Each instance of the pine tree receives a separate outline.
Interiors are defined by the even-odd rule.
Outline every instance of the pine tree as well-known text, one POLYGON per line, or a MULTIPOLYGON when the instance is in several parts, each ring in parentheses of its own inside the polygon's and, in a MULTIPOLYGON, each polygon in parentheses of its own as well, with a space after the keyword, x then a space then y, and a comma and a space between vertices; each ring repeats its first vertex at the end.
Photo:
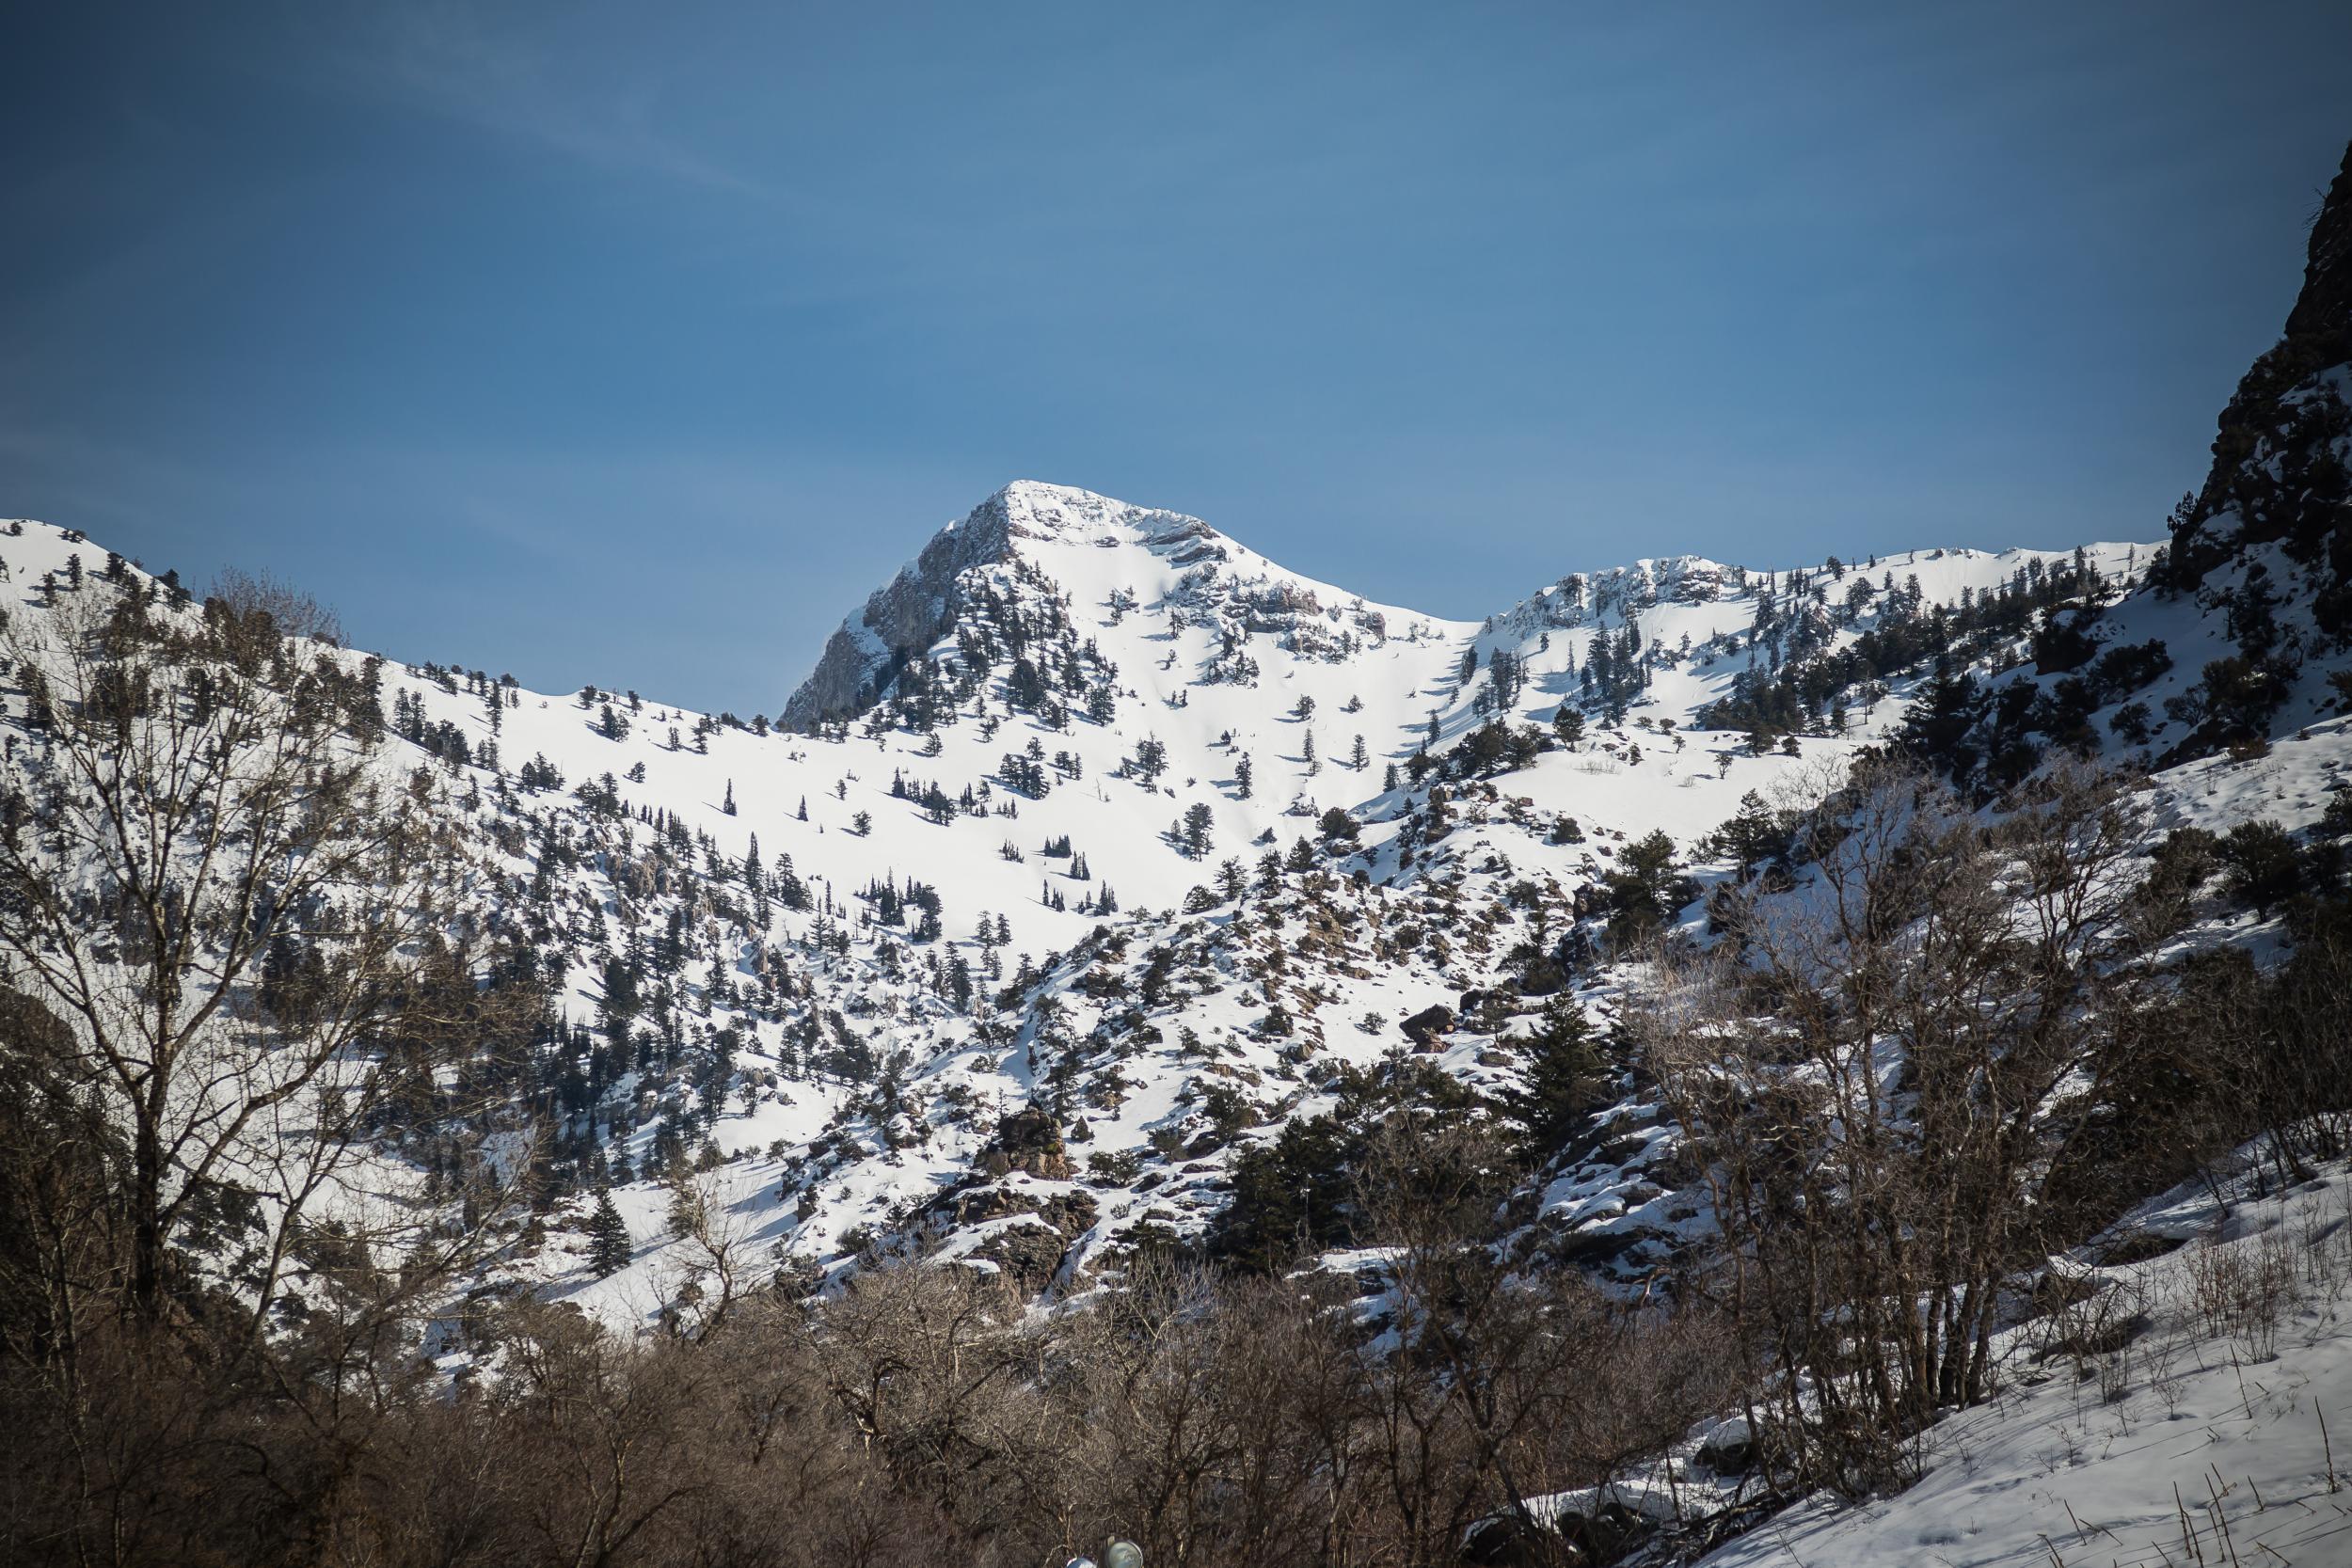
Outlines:
POLYGON ((1195 802, 1185 811, 1181 830, 1181 836, 1186 853, 1195 860, 1203 859, 1209 849, 1213 817, 1210 808, 1203 802, 1195 802))
POLYGON ((1518 1151, 1521 1158, 1534 1162, 1549 1157, 1579 1124, 1594 1099, 1602 1068, 1585 1017, 1570 997, 1555 996, 1547 1004, 1535 1031, 1518 1039, 1514 1049, 1523 1074, 1519 1085, 1505 1089, 1499 1098, 1505 1117, 1518 1130, 1518 1151))
POLYGON ((614 1204, 610 1190, 600 1194, 589 1227, 590 1242, 589 1254, 590 1268, 596 1277, 603 1278, 627 1266, 631 1259, 631 1242, 627 1225, 614 1204))

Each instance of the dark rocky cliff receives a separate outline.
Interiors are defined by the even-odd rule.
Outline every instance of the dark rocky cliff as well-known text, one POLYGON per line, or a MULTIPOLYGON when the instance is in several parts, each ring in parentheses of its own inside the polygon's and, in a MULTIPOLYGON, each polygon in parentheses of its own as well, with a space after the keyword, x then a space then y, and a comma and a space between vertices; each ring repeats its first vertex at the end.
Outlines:
POLYGON ((782 719, 790 727, 806 731, 821 721, 860 712, 871 705, 897 664, 953 627, 960 608, 957 578, 970 567, 1003 559, 1011 546, 1007 495, 1001 491, 974 509, 965 518, 934 535, 914 562, 868 599, 864 609, 834 632, 816 669, 787 703, 782 719))
POLYGON ((2340 635, 2352 627, 2352 485, 2348 485, 2344 453, 2352 424, 2345 367, 2352 364, 2352 147, 2348 150, 2310 232, 2305 280, 2279 342, 2256 360, 2220 417, 2209 478, 2184 515, 2176 519, 2168 577, 2174 589, 2193 589, 2247 546, 2276 542, 2320 578, 2315 600, 2322 626, 2340 635))

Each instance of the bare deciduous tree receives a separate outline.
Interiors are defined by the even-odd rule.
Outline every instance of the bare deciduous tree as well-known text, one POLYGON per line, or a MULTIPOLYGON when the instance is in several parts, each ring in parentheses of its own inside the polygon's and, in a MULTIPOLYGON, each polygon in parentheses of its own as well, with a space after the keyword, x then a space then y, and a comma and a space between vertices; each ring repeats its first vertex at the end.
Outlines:
POLYGON ((129 1300, 151 1320, 164 1309, 171 1250, 200 1221, 259 1229, 262 1307, 307 1210, 349 1174, 368 1102, 387 1079, 363 1038, 397 1010, 412 1037, 421 1029, 419 966, 451 915, 470 864, 434 809, 428 777, 392 775, 352 714, 368 695, 344 667, 283 635, 270 610, 208 604, 200 629, 125 591, 93 583, 44 613, 15 612, 0 641, 19 681, 0 809, 0 981, 62 1022, 63 1069, 84 1085, 124 1147, 129 1300))
POLYGON ((1995 819, 1979 818, 1941 784, 1889 763, 1862 768, 1797 828, 1807 881, 1786 896, 1754 895, 1720 906, 1731 941, 1711 956, 1669 965, 1640 1029, 1670 1107, 1704 1165, 1730 1247, 1728 1296, 1766 1334, 1783 1374, 1790 1426, 1812 1433, 1825 1470, 1807 1479, 1867 1488, 1900 1469, 1899 1445, 1944 1406, 1983 1399, 1992 1374, 1991 1338, 2004 1278, 2047 1248, 2048 1181, 2102 1091, 2103 1043, 2143 1007, 2151 975, 2128 942, 2132 855, 2143 833, 2128 796, 2114 781, 2064 770, 2040 780, 1995 819), (1801 1381, 1812 1390, 1808 1408, 1793 1403, 1801 1381))

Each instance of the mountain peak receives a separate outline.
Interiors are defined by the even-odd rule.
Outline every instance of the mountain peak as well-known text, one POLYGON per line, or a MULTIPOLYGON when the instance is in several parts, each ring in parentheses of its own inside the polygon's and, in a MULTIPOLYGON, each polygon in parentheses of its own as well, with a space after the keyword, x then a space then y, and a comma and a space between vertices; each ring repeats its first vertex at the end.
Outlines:
POLYGON ((1221 537, 1200 518, 1162 509, 1139 506, 1085 489, 1024 479, 1011 482, 990 498, 976 513, 1000 513, 1008 537, 1105 546, 1133 543, 1159 547, 1186 539, 1221 537))
POLYGON ((1058 533, 1065 529, 1079 528, 1136 510, 1127 502, 1082 488, 1028 479, 1017 479, 1001 487, 982 505, 1001 507, 1008 515, 1039 529, 1058 533))
POLYGON ((785 723, 801 729, 868 706, 895 666, 950 629, 961 606, 959 581, 966 571, 1024 554, 1024 546, 1112 547, 1134 545, 1155 551, 1181 567, 1237 553, 1216 531, 1198 518, 1161 509, 1141 507, 1081 488, 1021 478, 1003 486, 962 517, 939 530, 915 558, 834 632, 816 669, 784 706, 785 723))

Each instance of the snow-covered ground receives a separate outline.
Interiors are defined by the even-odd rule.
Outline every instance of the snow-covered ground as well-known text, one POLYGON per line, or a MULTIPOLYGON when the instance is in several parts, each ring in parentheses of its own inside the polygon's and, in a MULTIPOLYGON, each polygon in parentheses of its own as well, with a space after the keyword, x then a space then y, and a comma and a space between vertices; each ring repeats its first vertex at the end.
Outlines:
POLYGON ((1999 1397, 1934 1425, 1919 1446, 1922 1478, 1900 1495, 1854 1506, 1820 1497, 1791 1508, 1703 1560, 1708 1568, 2144 1568, 2265 1564, 2312 1568, 2352 1563, 2352 1172, 2338 1163, 2289 1190, 2262 1192, 2276 1171, 2249 1157, 2224 1188, 2226 1213, 2202 1185, 2187 1186, 2143 1207, 2067 1269, 2089 1296, 2079 1305, 2008 1334, 1999 1397), (2099 1267, 2101 1250, 2143 1253, 2174 1243, 2165 1255, 2099 1267), (2111 1347, 2076 1353, 2062 1347, 2069 1335, 2111 1347))

